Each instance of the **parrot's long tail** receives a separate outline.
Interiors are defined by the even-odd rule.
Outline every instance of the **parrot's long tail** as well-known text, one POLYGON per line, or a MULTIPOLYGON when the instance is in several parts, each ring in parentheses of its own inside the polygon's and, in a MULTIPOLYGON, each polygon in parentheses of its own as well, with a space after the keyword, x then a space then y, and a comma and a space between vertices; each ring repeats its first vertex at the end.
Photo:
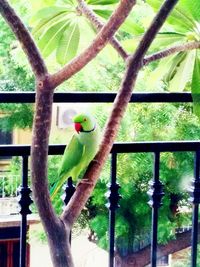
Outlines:
POLYGON ((56 182, 52 184, 51 183, 50 194, 51 200, 52 202, 55 198, 57 194, 61 187, 61 184, 60 186, 59 181, 56 182))

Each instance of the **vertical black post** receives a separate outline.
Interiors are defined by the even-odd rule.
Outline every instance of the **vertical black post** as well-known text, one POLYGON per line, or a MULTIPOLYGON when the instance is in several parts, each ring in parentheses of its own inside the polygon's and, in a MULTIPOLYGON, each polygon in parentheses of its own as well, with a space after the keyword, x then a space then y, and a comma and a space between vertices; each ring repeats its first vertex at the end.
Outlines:
POLYGON ((116 183, 117 162, 117 155, 116 153, 112 153, 111 166, 111 183, 109 186, 109 190, 107 196, 109 200, 109 203, 106 205, 109 209, 109 267, 114 267, 114 254, 115 236, 115 213, 117 208, 119 208, 119 202, 120 196, 118 192, 118 191, 120 187, 118 183, 116 183))
POLYGON ((190 201, 192 202, 193 206, 192 228, 192 246, 191 261, 191 265, 192 267, 196 267, 197 265, 197 255, 198 235, 198 217, 200 198, 200 176, 199 178, 200 170, 200 151, 196 151, 196 154, 194 168, 194 180, 193 180, 191 189, 192 189, 190 193, 191 195, 190 201))
POLYGON ((155 152, 154 157, 154 175, 153 179, 150 183, 151 188, 148 192, 148 193, 151 198, 149 202, 148 201, 149 204, 152 208, 152 220, 151 239, 151 267, 156 267, 157 265, 157 240, 158 220, 158 210, 162 204, 161 201, 164 194, 163 190, 163 186, 159 179, 160 156, 160 152, 155 152))
MULTIPOLYGON (((62 197, 62 199, 65 204, 66 205, 67 205, 73 195, 76 190, 75 185, 74 187, 72 177, 69 177, 67 181, 67 183, 64 187, 65 194, 62 197)), ((70 240, 69 239, 70 243, 71 245, 71 231, 70 234, 70 238, 69 236, 70 240)))
POLYGON ((29 205, 33 202, 31 198, 30 197, 31 190, 30 189, 28 186, 28 156, 23 156, 22 159, 23 159, 22 164, 22 184, 19 190, 20 194, 20 198, 19 203, 21 207, 20 213, 22 217, 21 221, 20 236, 20 267, 26 267, 26 245, 27 225, 27 215, 32 213, 29 208, 29 205))

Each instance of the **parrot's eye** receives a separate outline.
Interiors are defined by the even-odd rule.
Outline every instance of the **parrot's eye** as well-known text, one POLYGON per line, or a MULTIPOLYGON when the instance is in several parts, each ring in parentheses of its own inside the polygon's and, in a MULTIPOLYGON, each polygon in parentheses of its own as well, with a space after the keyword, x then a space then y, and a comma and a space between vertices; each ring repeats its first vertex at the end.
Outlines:
POLYGON ((84 121, 87 121, 86 117, 85 119, 84 117, 84 121))

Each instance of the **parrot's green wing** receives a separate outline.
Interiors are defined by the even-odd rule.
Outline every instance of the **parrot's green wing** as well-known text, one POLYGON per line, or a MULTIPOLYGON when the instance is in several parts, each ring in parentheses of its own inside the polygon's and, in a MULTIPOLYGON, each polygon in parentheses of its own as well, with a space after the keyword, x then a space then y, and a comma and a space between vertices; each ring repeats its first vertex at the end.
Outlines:
POLYGON ((60 167, 58 173, 58 179, 62 179, 62 177, 67 175, 67 173, 71 171, 81 160, 83 154, 84 148, 84 146, 79 142, 78 138, 74 135, 71 140, 69 144, 65 149, 60 167))
POLYGON ((54 184, 50 191, 51 197, 53 199, 60 188, 64 182, 66 178, 72 175, 71 173, 74 167, 76 167, 81 161, 83 154, 84 150, 84 147, 79 141, 75 134, 71 140, 67 147, 66 147, 63 155, 61 164, 59 169, 57 178, 54 182, 54 184))

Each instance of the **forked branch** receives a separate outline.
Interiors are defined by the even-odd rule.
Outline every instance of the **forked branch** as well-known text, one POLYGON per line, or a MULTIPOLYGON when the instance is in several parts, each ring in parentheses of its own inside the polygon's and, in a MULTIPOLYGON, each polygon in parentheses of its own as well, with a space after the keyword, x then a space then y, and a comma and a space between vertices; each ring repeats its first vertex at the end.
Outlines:
POLYGON ((90 46, 78 56, 71 61, 66 65, 59 71, 51 76, 51 84, 55 87, 59 85, 66 80, 79 71, 97 55, 106 45, 109 41, 112 36, 113 36, 120 26, 123 23, 135 4, 136 0, 121 0, 118 6, 108 21, 100 31, 90 46))
MULTIPOLYGON (((193 42, 188 42, 183 44, 175 45, 171 47, 147 56, 143 59, 143 64, 144 66, 152 62, 153 61, 159 60, 163 58, 167 57, 178 52, 191 50, 200 48, 200 43, 199 41, 195 41, 193 42)), ((79 7, 81 11, 96 28, 98 30, 100 30, 104 25, 104 24, 98 17, 88 6, 83 0, 77 0, 79 7)), ((114 37, 113 36, 110 40, 111 45, 115 48, 119 55, 125 60, 127 59, 129 55, 124 49, 121 45, 119 41, 114 37)))
MULTIPOLYGON (((104 24, 97 16, 87 5, 84 0, 77 0, 79 7, 81 11, 92 24, 98 31, 102 29, 104 25, 104 24)), ((128 54, 123 48, 120 43, 116 38, 117 37, 112 37, 110 40, 110 44, 115 48, 119 55, 125 60, 128 58, 128 54)))

